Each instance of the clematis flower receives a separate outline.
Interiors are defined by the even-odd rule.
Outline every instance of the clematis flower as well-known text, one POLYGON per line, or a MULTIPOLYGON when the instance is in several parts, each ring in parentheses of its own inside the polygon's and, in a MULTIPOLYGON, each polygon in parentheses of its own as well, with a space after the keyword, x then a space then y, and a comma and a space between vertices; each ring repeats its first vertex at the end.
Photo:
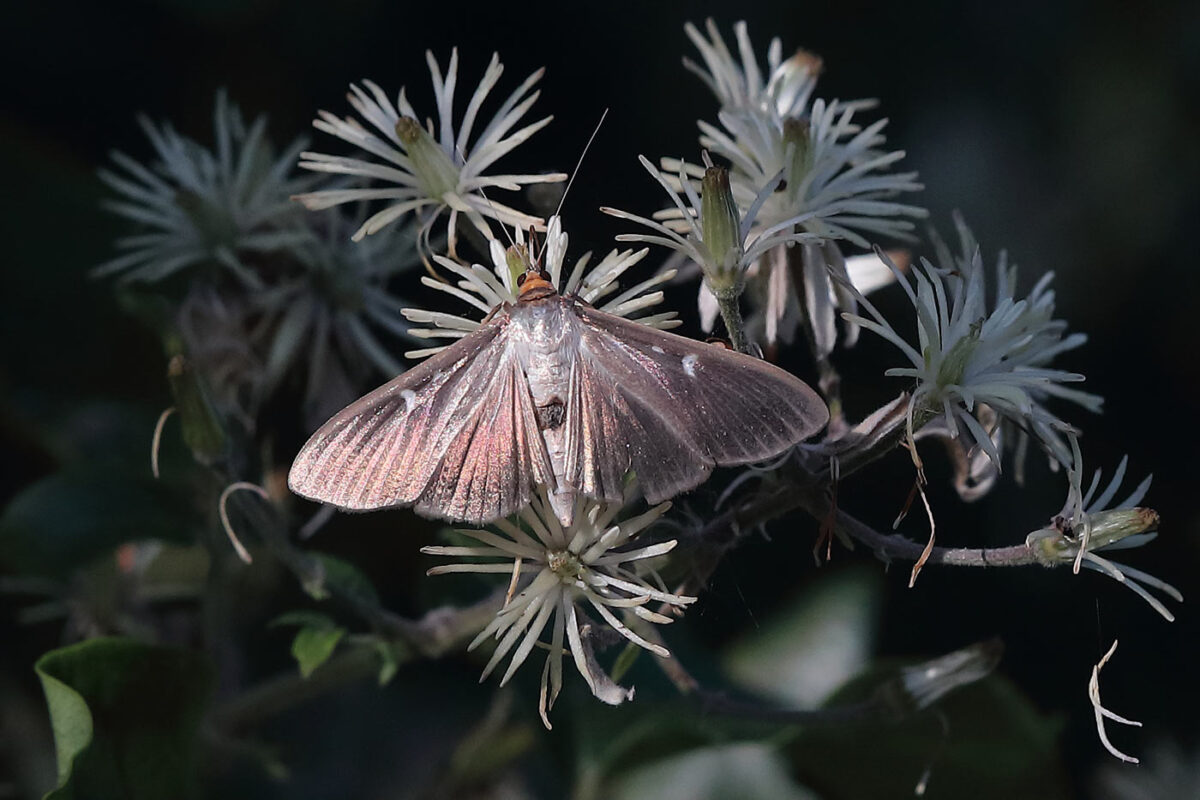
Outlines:
MULTIPOLYGON (((926 216, 925 209, 895 200, 897 194, 922 189, 915 172, 893 173, 888 170, 905 156, 902 151, 884 151, 883 119, 863 129, 855 120, 855 115, 876 105, 874 101, 826 101, 812 97, 823 62, 803 49, 785 61, 778 38, 770 43, 765 74, 760 68, 744 22, 734 25, 738 55, 734 56, 711 19, 706 24, 708 39, 690 24, 684 28, 702 55, 704 68, 685 59, 685 67, 700 76, 718 98, 720 127, 699 121, 701 146, 730 163, 730 185, 739 207, 749 208, 778 174, 782 179, 761 202, 756 217, 764 230, 798 218, 797 230, 812 234, 803 249, 771 248, 757 267, 753 297, 766 321, 762 326, 767 344, 791 340, 799 323, 807 322, 814 355, 823 362, 837 343, 836 310, 855 312, 854 297, 840 286, 849 279, 838 239, 868 248, 874 236, 911 240, 912 220, 926 216)), ((702 179, 703 167, 663 158, 662 167, 670 173, 681 173, 680 183, 702 179)), ((654 216, 681 231, 679 210, 670 208, 654 216)), ((847 331, 847 344, 852 344, 854 331, 847 331)))
MULTIPOLYGON (((997 288, 994 304, 986 302, 984 269, 979 247, 961 219, 957 219, 963 255, 952 259, 943 251, 938 268, 923 258, 911 281, 886 259, 916 310, 917 345, 910 344, 862 294, 856 296, 868 315, 844 314, 844 318, 883 337, 904 353, 911 365, 889 369, 884 374, 912 379, 917 383, 910 397, 907 420, 909 442, 912 446, 915 410, 944 415, 945 427, 955 437, 962 431, 1000 467, 1000 453, 991 432, 978 419, 981 405, 993 410, 1001 421, 1033 435, 1063 466, 1071 466, 1071 453, 1063 438, 1070 427, 1044 406, 1054 396, 1098 413, 1103 399, 1066 385, 1083 381, 1084 375, 1047 367, 1053 358, 1086 342, 1085 334, 1065 335, 1066 322, 1054 319, 1054 294, 1048 287, 1054 273, 1046 273, 1026 298, 1015 298, 1016 271, 1002 254, 996 266, 997 288)), ((921 465, 913 445, 914 460, 921 465)))
POLYGON ((462 529, 456 532, 479 542, 481 547, 429 546, 421 550, 423 554, 490 560, 449 564, 431 568, 428 574, 467 573, 511 574, 509 600, 469 646, 472 650, 491 638, 499 641, 483 672, 482 681, 511 653, 501 684, 507 683, 544 637, 548 633, 548 652, 542 672, 539 712, 547 728, 551 727, 548 715, 563 685, 563 654, 569 652, 576 667, 595 697, 613 706, 632 698, 634 690, 618 687, 595 661, 588 632, 596 625, 607 626, 622 637, 661 657, 670 656, 666 648, 643 637, 617 615, 631 615, 644 622, 666 624, 673 619, 648 607, 655 602, 679 611, 697 598, 669 593, 656 573, 645 565, 675 548, 675 539, 636 547, 636 537, 661 517, 672 504, 663 503, 639 515, 617 523, 615 519, 624 504, 578 499, 573 525, 565 529, 554 513, 544 492, 512 520, 497 521, 494 531, 462 529))
MULTIPOLYGON (((423 276, 422 281, 426 286, 450 295, 470 305, 480 313, 480 319, 421 309, 405 308, 401 312, 409 321, 433 327, 410 329, 409 335, 427 339, 459 339, 477 329, 481 319, 501 304, 517 302, 517 279, 531 258, 541 258, 541 269, 549 273, 553 285, 561 294, 572 294, 603 311, 660 329, 668 329, 680 325, 674 311, 637 316, 640 312, 662 302, 664 293, 656 288, 674 278, 674 270, 659 273, 620 292, 618 281, 625 272, 644 258, 649 250, 613 250, 590 269, 591 253, 586 253, 577 260, 569 273, 563 273, 569 236, 563 231, 560 216, 551 216, 541 253, 530 252, 537 244, 527 241, 519 227, 512 231, 514 245, 506 250, 496 239, 490 243, 491 268, 477 263, 468 267, 444 256, 434 256, 434 261, 459 279, 455 285, 423 276)), ((405 353, 409 358, 422 358, 441 351, 447 344, 405 353)))
POLYGON ((292 176, 292 164, 305 143, 298 139, 277 156, 266 134, 266 118, 260 116, 247 126, 239 109, 218 91, 214 113, 215 150, 178 133, 168 122, 158 125, 143 117, 138 120, 154 148, 157 160, 145 166, 122 152, 111 153, 116 168, 100 170, 100 179, 120 197, 103 203, 105 208, 137 225, 141 231, 116 240, 122 254, 92 269, 92 277, 120 276, 122 282, 156 283, 186 271, 216 266, 247 288, 262 288, 264 282, 247 260, 305 243, 309 237, 288 197, 309 187, 313 180, 292 176))
POLYGON ((355 201, 388 201, 388 205, 364 221, 352 237, 357 241, 410 213, 420 214, 423 249, 428 252, 433 223, 448 211, 447 242, 452 255, 456 250, 458 218, 461 214, 488 240, 493 238, 487 219, 523 229, 544 229, 543 220, 499 203, 484 192, 495 189, 515 191, 526 185, 564 181, 566 174, 493 174, 488 169, 552 120, 549 116, 514 130, 540 94, 532 89, 545 70, 535 71, 507 97, 477 136, 473 136, 481 108, 501 76, 504 67, 495 53, 456 125, 452 109, 458 80, 458 49, 451 52, 445 75, 431 52, 426 53, 435 96, 437 125, 424 126, 402 87, 394 105, 379 85, 365 79, 361 87, 351 83, 348 101, 366 125, 353 117, 341 118, 321 110, 313 127, 355 146, 377 159, 302 152, 301 168, 382 181, 383 188, 338 188, 300 194, 295 198, 313 211, 355 201))
POLYGON ((1150 487, 1151 477, 1147 476, 1121 503, 1111 505, 1125 476, 1127 458, 1122 459, 1109 483, 1097 497, 1096 493, 1101 481, 1101 470, 1096 471, 1086 492, 1082 489, 1082 458, 1076 437, 1070 436, 1073 462, 1068 471, 1069 484, 1068 497, 1062 510, 1047 527, 1030 534, 1026 542, 1040 562, 1048 567, 1073 562, 1076 573, 1082 567, 1107 575, 1132 590, 1168 621, 1174 621, 1174 615, 1146 587, 1156 589, 1179 603, 1183 601, 1181 593, 1173 586, 1143 571, 1110 560, 1098 554, 1139 547, 1155 540, 1160 516, 1152 509, 1138 506, 1150 487))

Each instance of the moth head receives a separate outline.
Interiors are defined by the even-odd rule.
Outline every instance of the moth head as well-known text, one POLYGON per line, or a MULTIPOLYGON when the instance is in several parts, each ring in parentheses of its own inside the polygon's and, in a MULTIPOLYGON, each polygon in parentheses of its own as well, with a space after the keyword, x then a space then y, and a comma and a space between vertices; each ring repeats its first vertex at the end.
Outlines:
POLYGON ((550 274, 536 265, 530 265, 528 269, 517 278, 518 294, 519 301, 530 301, 542 298, 556 293, 550 274))

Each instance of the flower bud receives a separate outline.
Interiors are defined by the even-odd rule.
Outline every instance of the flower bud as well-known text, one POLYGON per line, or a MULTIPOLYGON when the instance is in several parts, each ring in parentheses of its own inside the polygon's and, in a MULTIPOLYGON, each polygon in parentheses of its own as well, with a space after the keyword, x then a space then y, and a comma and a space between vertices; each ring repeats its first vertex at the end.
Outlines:
POLYGON ((742 275, 739 266, 743 252, 739 212, 730 187, 728 170, 722 167, 708 167, 702 180, 701 213, 701 227, 705 247, 710 257, 709 263, 702 265, 710 286, 715 293, 738 291, 741 285, 742 275))
POLYGON ((395 126, 396 133, 412 163, 412 171, 420 183, 421 189, 428 197, 438 198, 457 189, 459 177, 459 169, 446 153, 417 121, 410 117, 400 117, 395 126))
POLYGON ((518 278, 529 270, 530 264, 527 245, 522 244, 515 244, 506 249, 505 254, 505 259, 509 272, 511 286, 516 287, 518 278))
POLYGON ((802 118, 788 118, 783 125, 783 142, 786 150, 790 150, 791 157, 786 166, 785 183, 779 188, 797 194, 812 168, 813 159, 810 121, 802 118))
POLYGON ((202 464, 211 465, 223 459, 227 454, 228 438, 221 418, 212 402, 202 377, 198 374, 182 351, 182 346, 176 341, 168 341, 168 351, 175 350, 168 364, 167 377, 180 418, 183 439, 197 461, 202 464))
POLYGON ((1088 552, 1102 549, 1130 537, 1148 533, 1157 529, 1159 522, 1159 515, 1155 510, 1143 507, 1108 510, 1086 514, 1083 520, 1056 520, 1055 526, 1037 531, 1029 535, 1026 542, 1040 563, 1049 566, 1058 563, 1068 563, 1076 560, 1080 545, 1077 533, 1083 524, 1089 525, 1088 552))

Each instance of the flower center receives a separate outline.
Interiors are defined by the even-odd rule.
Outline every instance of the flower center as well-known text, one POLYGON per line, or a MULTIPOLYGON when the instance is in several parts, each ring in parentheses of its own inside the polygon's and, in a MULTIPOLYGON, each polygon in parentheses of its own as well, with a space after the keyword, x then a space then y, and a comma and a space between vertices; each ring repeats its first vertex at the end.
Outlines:
POLYGON ((412 163, 413 174, 417 177, 421 189, 428 197, 439 198, 448 193, 455 191, 458 185, 460 170, 450 157, 433 139, 417 120, 409 117, 402 117, 397 122, 395 127, 397 135, 412 163))
POLYGON ((547 556, 547 567, 565 583, 573 583, 583 570, 583 564, 575 554, 568 551, 550 551, 547 556))

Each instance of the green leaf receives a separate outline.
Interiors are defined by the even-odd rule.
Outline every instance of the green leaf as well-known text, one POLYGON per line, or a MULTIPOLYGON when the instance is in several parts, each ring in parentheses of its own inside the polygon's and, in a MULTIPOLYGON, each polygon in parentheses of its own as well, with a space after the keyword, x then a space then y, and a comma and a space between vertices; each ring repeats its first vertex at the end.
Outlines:
POLYGON ((395 676, 399 668, 399 661, 394 644, 380 638, 374 638, 374 644, 380 656, 381 664, 378 676, 378 682, 380 686, 386 686, 395 676))
POLYGON ((326 614, 305 610, 296 610, 281 615, 270 622, 270 627, 293 625, 300 626, 292 642, 291 652, 298 664, 302 677, 307 678, 320 666, 328 660, 347 631, 326 614))
POLYGON ((129 541, 156 539, 188 544, 195 538, 195 523, 186 504, 182 503, 165 487, 148 478, 102 468, 77 468, 48 477, 27 487, 12 500, 0 516, 0 563, 17 572, 50 576, 62 576, 129 541))
POLYGON ((311 553, 320 566, 320 574, 318 578, 304 583, 303 588, 314 600, 326 600, 330 595, 329 587, 336 587, 345 594, 357 597, 363 601, 378 605, 379 601, 378 595, 372 583, 356 566, 342 559, 322 553, 311 553))
POLYGON ((212 681, 212 670, 204 656, 191 651, 160 647, 120 638, 99 638, 47 653, 34 665, 47 699, 58 757, 58 787, 46 796, 46 800, 150 798, 185 798, 197 796, 194 754, 199 724, 212 681))
POLYGON ((292 643, 291 652, 298 664, 302 677, 307 678, 332 655, 338 643, 347 631, 342 627, 328 628, 304 627, 298 631, 292 643))
POLYGON ((268 627, 282 627, 287 626, 310 627, 325 629, 333 629, 337 626, 333 619, 325 613, 308 610, 296 610, 282 613, 268 623, 268 627))

